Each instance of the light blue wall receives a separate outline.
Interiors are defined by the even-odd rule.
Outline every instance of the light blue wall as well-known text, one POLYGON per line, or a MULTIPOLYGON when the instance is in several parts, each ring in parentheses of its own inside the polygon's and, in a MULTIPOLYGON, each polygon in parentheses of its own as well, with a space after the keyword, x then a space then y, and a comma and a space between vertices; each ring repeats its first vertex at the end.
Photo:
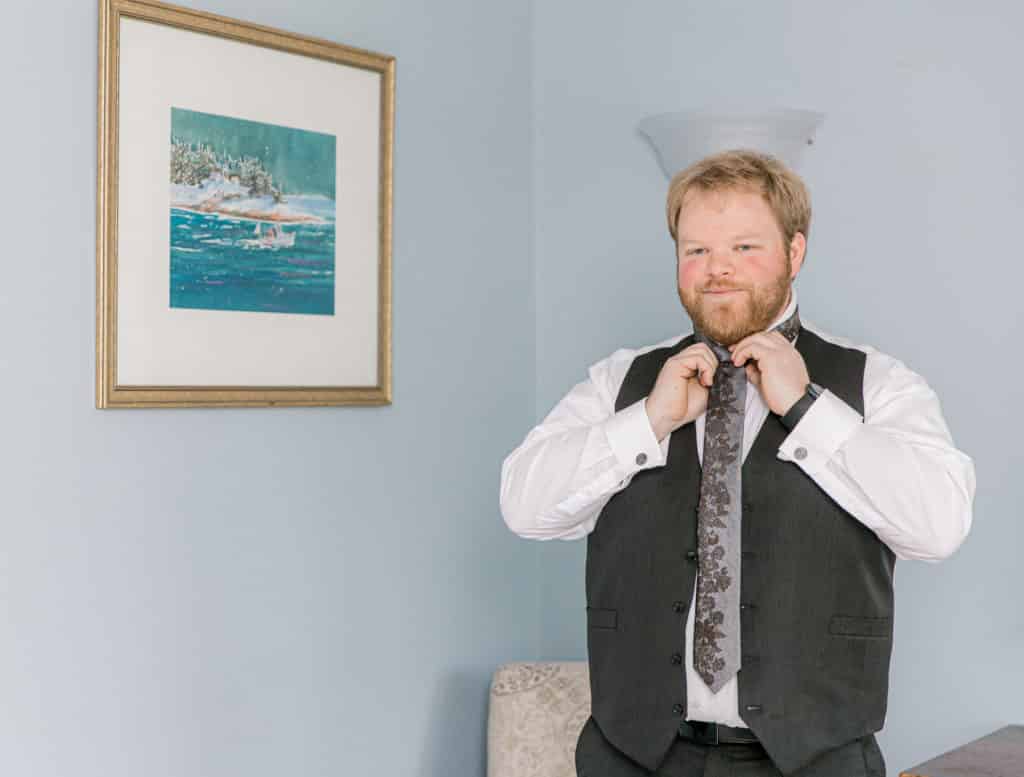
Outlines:
POLYGON ((303 777, 349 775, 483 775, 488 682, 496 663, 537 655, 536 547, 511 537, 498 516, 497 482, 506 444, 529 422, 534 402, 533 277, 529 247, 530 159, 529 150, 528 5, 448 0, 358 3, 204 0, 191 6, 397 56, 394 257, 394 405, 376 408, 97 411, 93 408, 96 70, 97 7, 92 1, 62 0, 12 9, 2 54, 4 81, 3 164, 2 404, 0 574, 3 613, 0 640, 0 774, 27 777, 303 777))
POLYGON ((497 484, 502 457, 593 362, 620 345, 648 343, 689 326, 675 295, 671 247, 662 217, 665 180, 634 129, 640 116, 722 98, 818 108, 829 114, 805 168, 816 206, 808 260, 799 282, 803 309, 811 320, 899 355, 936 387, 957 442, 975 458, 980 478, 974 532, 958 555, 938 566, 904 562, 897 566, 898 621, 889 718, 881 739, 892 772, 1016 719, 1024 686, 1016 660, 1024 643, 1017 550, 1022 544, 1016 417, 999 409, 1020 396, 1019 247, 1013 228, 1021 216, 1023 112, 1014 85, 1022 64, 1015 37, 1024 13, 1008 2, 973 14, 959 4, 717 3, 528 3, 205 0, 190 6, 396 55, 394 405, 390 407, 252 410, 97 411, 93 408, 96 8, 92 2, 60 1, 11 11, 2 59, 5 97, 3 213, 7 214, 0 319, 3 328, 0 565, 5 629, 0 644, 0 773, 39 776, 204 775, 483 774, 487 682, 496 663, 525 658, 584 658, 582 543, 532 543, 510 536, 497 513, 497 484))
MULTIPOLYGON (((623 345, 638 346, 691 330, 675 292, 673 247, 663 218, 666 181, 634 126, 646 114, 712 104, 776 104, 824 111, 827 115, 803 170, 815 204, 807 261, 798 280, 802 314, 830 331, 886 350, 926 377, 938 393, 955 441, 976 460, 978 483, 973 534, 953 557, 938 565, 899 561, 896 570, 897 621, 887 724, 880 738, 891 774, 1010 722, 1024 722, 1020 699, 1024 696, 1021 546, 1020 416, 1006 407, 1021 400, 1021 301, 1024 267, 1017 233, 1023 212, 1024 112, 1017 83, 1024 64, 1016 34, 1024 25, 1024 10, 1016 4, 752 2, 642 1, 629 3, 538 2, 534 24, 534 170, 537 361, 536 422, 586 371, 586 366, 623 345)), ((542 655, 562 659, 585 657, 583 542, 554 541, 542 545, 542 655)))

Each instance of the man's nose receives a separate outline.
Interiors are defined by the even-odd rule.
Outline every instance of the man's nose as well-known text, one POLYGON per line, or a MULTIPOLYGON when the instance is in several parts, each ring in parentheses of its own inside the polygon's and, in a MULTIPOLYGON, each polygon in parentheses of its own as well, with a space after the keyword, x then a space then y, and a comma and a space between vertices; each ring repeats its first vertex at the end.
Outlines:
POLYGON ((728 251, 718 250, 710 250, 707 259, 707 269, 709 274, 716 275, 731 274, 734 268, 733 259, 728 251))

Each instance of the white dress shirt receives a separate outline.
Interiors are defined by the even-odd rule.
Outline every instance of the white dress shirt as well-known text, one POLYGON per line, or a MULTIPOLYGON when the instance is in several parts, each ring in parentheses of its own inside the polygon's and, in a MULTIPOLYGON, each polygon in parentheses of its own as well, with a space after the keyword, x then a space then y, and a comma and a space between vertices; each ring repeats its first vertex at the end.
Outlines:
MULTIPOLYGON (((973 461, 954 446, 936 394, 923 379, 898 360, 875 349, 827 333, 801 316, 801 326, 828 341, 867 353, 863 381, 864 417, 828 389, 814 402, 778 448, 777 458, 797 465, 845 510, 870 529, 900 558, 936 562, 952 554, 966 538, 972 522, 975 475, 973 461)), ((658 442, 641 399, 617 412, 613 409, 619 389, 634 358, 648 351, 678 343, 686 335, 678 335, 638 349, 621 348, 589 367, 588 378, 575 386, 504 460, 501 471, 500 508, 506 525, 520 537, 542 540, 583 538, 594 529, 598 516, 610 497, 627 486, 636 472, 666 464, 670 435, 658 442)), ((739 714, 736 675, 716 695, 707 687, 692 665, 694 609, 692 597, 685 630, 688 718, 746 727, 739 714)), ((769 410, 757 388, 748 383, 745 406, 743 455, 745 459, 769 410)), ((695 419, 697 457, 702 461, 705 413, 695 419)), ((795 288, 789 304, 769 329, 791 315, 798 301, 795 288)))

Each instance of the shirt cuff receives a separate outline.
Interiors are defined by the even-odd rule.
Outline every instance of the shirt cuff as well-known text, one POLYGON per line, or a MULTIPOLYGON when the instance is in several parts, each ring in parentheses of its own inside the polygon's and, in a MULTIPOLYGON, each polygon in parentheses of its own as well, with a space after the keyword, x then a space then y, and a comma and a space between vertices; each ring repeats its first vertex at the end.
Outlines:
POLYGON ((639 470, 659 466, 665 464, 665 457, 653 430, 645 408, 645 397, 612 415, 604 424, 605 433, 610 447, 624 472, 631 474, 639 470))
POLYGON ((826 389, 810 406, 779 447, 777 457, 785 461, 794 461, 808 473, 816 472, 823 468, 836 452, 863 423, 862 416, 838 396, 826 389))

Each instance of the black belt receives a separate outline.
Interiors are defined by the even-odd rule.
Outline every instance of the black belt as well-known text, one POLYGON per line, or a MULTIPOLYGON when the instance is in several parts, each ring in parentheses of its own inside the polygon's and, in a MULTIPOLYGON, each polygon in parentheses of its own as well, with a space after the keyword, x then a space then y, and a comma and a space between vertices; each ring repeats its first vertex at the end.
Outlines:
POLYGON ((732 743, 758 743, 759 741, 755 734, 748 728, 733 727, 718 723, 692 720, 680 723, 678 732, 680 737, 702 744, 710 744, 714 745, 732 743))

